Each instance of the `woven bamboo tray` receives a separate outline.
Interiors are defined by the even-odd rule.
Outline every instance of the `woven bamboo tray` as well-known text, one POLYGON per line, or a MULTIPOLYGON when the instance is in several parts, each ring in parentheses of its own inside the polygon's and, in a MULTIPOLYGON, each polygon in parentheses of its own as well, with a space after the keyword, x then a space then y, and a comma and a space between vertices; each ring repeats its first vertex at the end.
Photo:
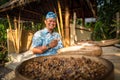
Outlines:
MULTIPOLYGON (((27 76, 23 76, 23 75, 19 73, 19 69, 20 71, 22 67, 28 63, 30 63, 32 61, 39 61, 40 58, 47 58, 45 57, 53 58, 57 57, 60 58, 64 58, 62 57, 68 58, 72 57, 75 58, 79 58, 84 57, 82 56, 84 55, 56 55, 52 56, 40 57, 30 59, 23 62, 18 66, 17 67, 15 70, 16 80, 32 80, 28 78, 25 77, 27 76)), ((97 57, 83 56, 86 58, 88 58, 92 60, 97 61, 99 63, 101 63, 107 67, 107 72, 104 76, 99 79, 100 80, 114 80, 114 67, 112 63, 106 59, 98 57, 97 57)))
POLYGON ((80 43, 76 45, 64 48, 58 50, 57 54, 62 55, 60 54, 65 55, 63 54, 67 55, 65 54, 71 55, 69 54, 78 55, 82 55, 95 56, 101 56, 102 54, 102 48, 101 47, 91 43, 83 42, 85 43, 80 43))
POLYGON ((86 40, 78 41, 77 40, 76 44, 87 43, 95 44, 102 47, 109 46, 116 44, 120 42, 120 39, 110 39, 108 40, 95 41, 88 40, 84 41, 86 40))
POLYGON ((97 41, 94 41, 94 43, 102 47, 107 46, 113 45, 119 43, 120 41, 120 39, 111 39, 107 40, 97 41))

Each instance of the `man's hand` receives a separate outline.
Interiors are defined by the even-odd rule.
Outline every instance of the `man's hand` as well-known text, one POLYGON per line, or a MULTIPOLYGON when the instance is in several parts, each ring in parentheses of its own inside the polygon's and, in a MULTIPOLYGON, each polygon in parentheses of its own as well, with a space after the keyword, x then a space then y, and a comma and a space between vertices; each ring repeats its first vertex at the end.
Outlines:
MULTIPOLYGON (((32 52, 33 50, 33 53, 37 54, 37 53, 41 54, 47 50, 49 49, 45 46, 41 46, 33 48, 32 52)), ((52 40, 49 44, 48 46, 51 48, 56 47, 58 43, 58 40, 52 40)))
POLYGON ((52 48, 56 46, 57 46, 58 42, 58 40, 53 40, 49 43, 49 47, 52 48))
POLYGON ((48 49, 47 48, 46 46, 39 46, 37 47, 36 47, 32 49, 33 53, 37 54, 37 53, 41 54, 48 49))

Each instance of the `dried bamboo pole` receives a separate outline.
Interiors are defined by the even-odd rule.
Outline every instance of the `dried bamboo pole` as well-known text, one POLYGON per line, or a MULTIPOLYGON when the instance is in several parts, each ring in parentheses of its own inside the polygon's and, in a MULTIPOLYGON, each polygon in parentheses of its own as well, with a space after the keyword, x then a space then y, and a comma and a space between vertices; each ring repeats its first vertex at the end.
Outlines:
POLYGON ((16 18, 14 18, 14 30, 15 28, 14 32, 15 31, 14 35, 15 39, 14 42, 16 45, 15 44, 16 48, 15 52, 17 53, 18 52, 18 48, 17 43, 18 45, 17 38, 17 26, 18 26, 16 18), (16 22, 15 23, 15 21, 16 21, 16 22))
POLYGON ((65 11, 65 47, 71 46, 70 45, 70 27, 68 26, 70 26, 69 22, 70 24, 69 19, 70 14, 69 11, 68 2, 66 0, 65 4, 66 2, 65 11))
MULTIPOLYGON (((61 36, 62 36, 60 26, 59 21, 57 16, 57 24, 58 32, 60 35, 61 36)), ((57 14, 55 9, 54 8, 54 12, 57 14)))
POLYGON ((58 31, 60 35, 61 36, 62 36, 60 26, 58 18, 57 19, 57 23, 58 31))
POLYGON ((77 41, 76 29, 75 31, 76 27, 76 24, 77 16, 75 12, 74 11, 74 16, 73 20, 74 20, 73 24, 74 26, 73 27, 74 31, 73 36, 74 34, 74 41, 77 41))
POLYGON ((18 44, 17 40, 18 42, 17 35, 18 30, 16 28, 15 30, 15 34, 14 32, 15 37, 15 41, 14 41, 16 44, 16 51, 14 52, 18 53, 18 44))
MULTIPOLYGON (((16 49, 16 53, 18 53, 18 34, 17 36, 18 32, 18 24, 15 30, 15 37, 16 49)), ((15 26, 14 25, 14 27, 15 27, 15 26)))
POLYGON ((16 31, 17 27, 17 21, 15 16, 14 18, 14 28, 16 31))
POLYGON ((14 36, 11 25, 9 16, 7 14, 7 17, 9 25, 9 29, 12 40, 14 47, 15 51, 17 51, 17 50, 16 44, 14 36))
POLYGON ((60 24, 62 37, 62 41, 64 46, 65 46, 64 35, 63 25, 62 14, 60 3, 60 0, 58 0, 58 7, 60 20, 60 24))
POLYGON ((11 31, 12 28, 9 16, 7 13, 8 25, 9 23, 9 28, 11 31))
POLYGON ((70 35, 71 39, 71 45, 74 45, 75 43, 76 40, 77 42, 76 30, 75 32, 76 23, 77 15, 76 17, 76 12, 74 12, 73 17, 73 26, 72 24, 70 28, 72 29, 70 29, 71 33, 70 35))
POLYGON ((11 32, 11 38, 12 38, 13 45, 16 53, 19 53, 20 52, 20 46, 21 46, 21 35, 22 35, 22 28, 20 24, 20 15, 18 20, 18 22, 17 21, 16 18, 14 18, 14 28, 16 29, 14 30, 15 32, 13 33, 12 27, 11 27, 10 19, 9 19, 9 16, 7 15, 7 18, 8 18, 8 23, 9 23, 10 32, 11 32), (17 24, 18 23, 18 24, 17 24))
POLYGON ((17 52, 15 53, 19 53, 20 51, 21 41, 22 29, 21 25, 20 24, 20 12, 19 14, 18 25, 16 33, 17 36, 16 37, 17 48, 17 52))
MULTIPOLYGON (((19 42, 20 46, 19 44, 19 51, 21 47, 21 43, 22 33, 22 27, 20 22, 20 31, 19 42)), ((21 21, 21 20, 20 19, 20 21, 21 21)), ((18 35, 19 35, 19 34, 18 33, 18 35)))

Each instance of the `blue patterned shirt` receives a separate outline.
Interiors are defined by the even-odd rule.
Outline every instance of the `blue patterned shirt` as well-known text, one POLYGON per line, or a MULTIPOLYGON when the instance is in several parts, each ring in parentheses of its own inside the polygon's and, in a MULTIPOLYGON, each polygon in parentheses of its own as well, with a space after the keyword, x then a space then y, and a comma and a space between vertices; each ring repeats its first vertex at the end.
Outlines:
POLYGON ((55 47, 48 50, 41 54, 36 54, 37 58, 39 56, 44 56, 56 54, 58 49, 62 48, 63 46, 60 35, 56 32, 53 32, 52 34, 48 32, 48 29, 46 28, 42 29, 44 30, 40 30, 35 33, 32 40, 32 48, 40 46, 45 46, 49 44, 52 40, 57 39, 61 39, 58 41, 58 45, 55 47))

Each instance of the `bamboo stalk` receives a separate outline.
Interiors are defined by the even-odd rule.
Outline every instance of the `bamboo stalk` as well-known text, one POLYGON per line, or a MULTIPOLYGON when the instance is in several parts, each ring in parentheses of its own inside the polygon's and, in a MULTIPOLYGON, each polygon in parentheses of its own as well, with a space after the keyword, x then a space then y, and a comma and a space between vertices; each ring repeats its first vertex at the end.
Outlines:
POLYGON ((60 3, 60 0, 58 0, 58 8, 59 12, 60 22, 61 29, 62 37, 63 44, 65 47, 64 35, 63 24, 62 15, 60 3))
POLYGON ((73 25, 74 32, 73 34, 74 36, 74 41, 77 41, 76 28, 76 24, 77 16, 75 12, 74 13, 74 19, 73 17, 74 21, 73 23, 74 27, 73 25))
POLYGON ((20 46, 19 46, 21 49, 21 44, 22 32, 22 26, 20 25, 21 26, 20 29, 20 35, 19 42, 20 46))
POLYGON ((15 51, 17 51, 16 43, 15 42, 15 38, 14 38, 12 29, 9 16, 7 14, 7 17, 9 25, 9 30, 11 34, 10 33, 14 47, 15 51))
POLYGON ((66 47, 70 46, 70 35, 69 32, 70 34, 69 24, 70 26, 69 22, 70 24, 69 19, 70 14, 69 11, 68 2, 66 0, 65 4, 66 2, 65 12, 66 10, 65 15, 65 45, 66 47))
POLYGON ((9 16, 7 13, 8 25, 9 23, 9 28, 11 31, 12 28, 9 16))
POLYGON ((76 12, 74 12, 73 17, 73 25, 71 25, 71 30, 70 28, 71 32, 71 35, 70 33, 71 39, 71 45, 74 45, 76 40, 77 40, 75 29, 76 25, 76 21, 77 15, 76 17, 76 12))
POLYGON ((61 36, 62 36, 60 28, 60 26, 58 18, 57 19, 57 23, 58 31, 60 35, 61 36))
POLYGON ((16 28, 15 31, 15 41, 14 41, 16 44, 16 53, 18 53, 18 41, 17 36, 18 32, 18 28, 16 28))
POLYGON ((15 36, 14 40, 15 39, 14 41, 16 48, 15 52, 18 53, 18 48, 17 43, 18 45, 17 38, 17 28, 18 24, 17 26, 17 21, 15 17, 14 18, 14 27, 15 31, 14 36, 15 34, 14 38, 15 36))
POLYGON ((9 35, 9 29, 7 29, 7 45, 8 53, 10 53, 10 47, 9 38, 8 33, 9 35))
POLYGON ((14 18, 14 28, 16 31, 17 27, 17 21, 15 16, 14 18))
POLYGON ((18 48, 17 53, 21 52, 20 51, 21 41, 22 29, 21 25, 20 24, 20 12, 19 14, 18 24, 17 33, 17 38, 16 36, 17 40, 17 50, 18 48))
MULTIPOLYGON (((57 22, 58 32, 59 32, 60 36, 62 36, 60 26, 59 21, 57 16, 57 20, 56 18, 57 22)), ((54 12, 57 14, 55 9, 54 8, 54 12)))
POLYGON ((19 14, 18 22, 18 26, 16 30, 16 40, 17 48, 17 52, 15 53, 19 53, 19 39, 20 33, 19 35, 20 31, 20 16, 19 14))

